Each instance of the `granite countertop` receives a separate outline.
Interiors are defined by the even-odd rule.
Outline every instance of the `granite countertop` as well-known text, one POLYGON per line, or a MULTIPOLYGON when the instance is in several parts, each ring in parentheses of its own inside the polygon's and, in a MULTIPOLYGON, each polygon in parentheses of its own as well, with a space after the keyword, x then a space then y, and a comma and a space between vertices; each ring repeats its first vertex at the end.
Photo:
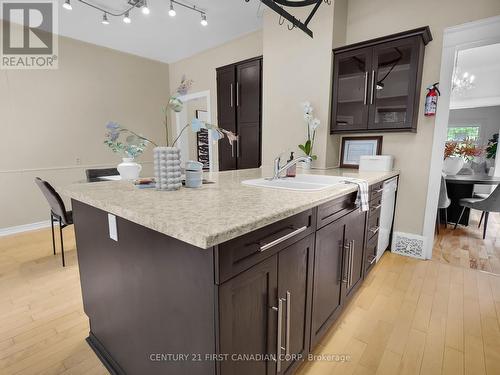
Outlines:
MULTIPOLYGON (((247 233, 354 191, 358 188, 351 184, 341 184, 323 191, 305 192, 247 186, 241 184, 242 180, 272 176, 271 168, 254 169, 211 173, 206 173, 205 178, 216 183, 204 185, 197 189, 183 188, 177 191, 157 191, 153 189, 138 189, 128 182, 118 181, 91 183, 78 183, 60 188, 62 193, 71 198, 201 248, 208 248, 247 233)), ((351 169, 314 170, 306 171, 298 169, 297 173, 302 173, 360 178, 366 180, 370 185, 398 175, 399 171, 383 172, 361 172, 351 169)))

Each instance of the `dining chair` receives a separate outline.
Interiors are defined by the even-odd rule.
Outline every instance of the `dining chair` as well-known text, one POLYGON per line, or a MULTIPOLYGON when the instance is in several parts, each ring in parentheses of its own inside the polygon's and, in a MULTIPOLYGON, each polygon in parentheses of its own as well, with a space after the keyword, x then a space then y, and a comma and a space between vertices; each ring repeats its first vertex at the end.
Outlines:
POLYGON ((36 177, 35 182, 40 189, 47 200, 51 209, 50 216, 52 235, 53 253, 56 254, 54 227, 54 221, 59 223, 60 238, 62 259, 62 266, 65 267, 64 245, 62 229, 73 224, 73 218, 72 211, 67 211, 63 201, 59 194, 56 191, 48 182, 36 177))
MULTIPOLYGON (((482 193, 478 193, 474 192, 474 198, 485 199, 490 195, 488 194, 482 193)), ((480 228, 485 215, 485 214, 484 210, 481 215, 480 220, 478 226, 478 228, 480 228)))
POLYGON ((454 229, 456 229, 463 215, 466 208, 474 209, 478 210, 483 211, 484 215, 483 240, 485 239, 487 230, 488 217, 490 212, 500 212, 500 185, 498 185, 492 193, 488 197, 484 199, 478 198, 463 198, 459 201, 459 205, 463 207, 457 222, 455 224, 454 229))
POLYGON ((95 181, 100 177, 108 176, 119 175, 117 168, 103 168, 99 169, 87 169, 86 172, 87 182, 91 182, 95 181))
POLYGON ((441 178, 441 182, 439 194, 438 207, 436 219, 436 230, 438 235, 439 233, 439 226, 441 222, 441 211, 444 210, 445 220, 445 228, 447 228, 448 217, 447 216, 447 208, 451 205, 451 201, 448 196, 447 191, 446 182, 444 177, 442 174, 441 178))

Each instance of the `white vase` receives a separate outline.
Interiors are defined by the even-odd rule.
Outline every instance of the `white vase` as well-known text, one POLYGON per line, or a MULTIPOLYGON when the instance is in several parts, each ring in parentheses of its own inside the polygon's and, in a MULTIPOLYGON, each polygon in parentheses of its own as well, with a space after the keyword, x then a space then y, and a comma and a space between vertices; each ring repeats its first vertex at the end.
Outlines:
POLYGON ((300 165, 302 169, 307 170, 311 169, 311 161, 309 160, 305 161, 303 161, 299 162, 300 165))
POLYGON ((122 158, 122 163, 120 163, 117 167, 118 172, 119 172, 122 179, 123 180, 134 180, 139 178, 140 171, 142 170, 142 166, 134 161, 134 158, 122 158))
POLYGON ((173 147, 154 147, 154 170, 157 190, 164 190, 171 191, 180 189, 182 185, 180 161, 180 149, 173 147))
POLYGON ((448 157, 444 160, 443 167, 443 172, 447 175, 455 175, 462 169, 464 165, 464 161, 461 157, 455 156, 450 156, 452 157, 448 157))

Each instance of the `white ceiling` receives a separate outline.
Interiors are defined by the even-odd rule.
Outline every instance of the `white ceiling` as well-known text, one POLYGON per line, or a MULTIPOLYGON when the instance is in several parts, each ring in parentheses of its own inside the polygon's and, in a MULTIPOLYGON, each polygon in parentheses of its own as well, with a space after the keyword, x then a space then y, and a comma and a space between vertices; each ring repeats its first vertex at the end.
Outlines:
MULTIPOLYGON (((243 0, 189 0, 184 2, 206 10, 208 26, 204 27, 200 24, 200 14, 178 6, 175 7, 177 13, 176 17, 169 17, 168 12, 170 2, 166 0, 148 0, 148 4, 151 11, 150 15, 143 15, 139 9, 134 9, 130 14, 132 24, 125 24, 121 18, 110 18, 111 24, 107 25, 100 24, 102 14, 98 11, 73 0, 72 4, 73 10, 69 11, 59 7, 59 34, 80 40, 168 63, 177 61, 259 29, 262 27, 262 12, 259 8, 260 1, 254 0, 247 3, 243 0)), ((125 10, 127 6, 127 0, 87 0, 92 3, 116 12, 125 10)), ((62 4, 64 0, 57 0, 62 4)))
POLYGON ((462 73, 467 72, 475 77, 474 85, 475 87, 460 95, 452 93, 450 107, 453 109, 483 107, 500 105, 500 44, 492 44, 484 46, 459 51, 457 58, 457 68, 462 73))

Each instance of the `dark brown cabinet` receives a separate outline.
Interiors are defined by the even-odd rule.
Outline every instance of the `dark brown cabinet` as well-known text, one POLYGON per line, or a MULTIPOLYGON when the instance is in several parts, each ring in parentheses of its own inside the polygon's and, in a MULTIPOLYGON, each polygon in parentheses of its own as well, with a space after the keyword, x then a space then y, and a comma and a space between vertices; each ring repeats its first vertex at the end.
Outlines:
POLYGON ((298 354, 306 355, 309 349, 309 328, 312 274, 312 263, 314 248, 314 235, 309 235, 262 262, 224 283, 220 287, 219 297, 220 313, 220 352, 241 355, 255 354, 273 355, 273 359, 258 361, 230 360, 220 363, 221 375, 240 374, 256 375, 261 374, 288 374, 293 372, 299 363, 295 360, 298 354))
POLYGON ((316 231, 316 237, 312 310, 311 333, 311 344, 313 348, 329 329, 340 312, 343 304, 349 299, 360 284, 363 276, 363 256, 365 223, 366 213, 356 210, 316 231))
POLYGON ((239 136, 239 140, 231 145, 226 142, 219 143, 219 171, 260 167, 261 161, 261 108, 262 86, 262 58, 260 57, 222 67, 217 69, 217 97, 218 123, 221 128, 232 131, 239 136))
POLYGON ((331 133, 398 131, 416 131, 419 105, 424 52, 424 47, 432 38, 428 27, 425 27, 353 45, 345 46, 334 50, 331 127, 331 133))

